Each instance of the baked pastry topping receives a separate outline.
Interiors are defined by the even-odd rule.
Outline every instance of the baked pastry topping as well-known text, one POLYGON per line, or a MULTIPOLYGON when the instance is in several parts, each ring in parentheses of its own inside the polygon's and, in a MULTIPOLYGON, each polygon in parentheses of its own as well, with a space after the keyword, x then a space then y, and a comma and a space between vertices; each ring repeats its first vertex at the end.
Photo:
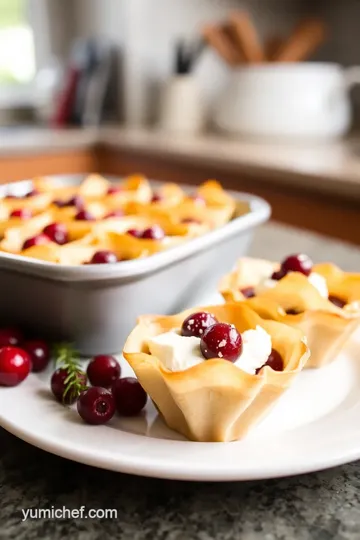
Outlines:
POLYGON ((300 328, 307 337, 311 353, 311 357, 307 367, 320 367, 332 361, 352 334, 360 324, 360 274, 350 274, 342 271, 333 264, 315 264, 305 255, 289 256, 280 264, 263 260, 243 258, 239 261, 235 270, 223 278, 220 284, 220 291, 227 302, 245 302, 264 318, 276 320, 300 328))
MULTIPOLYGON (((100 251, 114 251, 118 262, 152 255, 203 234, 228 222, 235 214, 235 201, 214 181, 209 181, 200 186, 194 194, 188 195, 181 187, 174 184, 166 184, 154 191, 147 179, 139 175, 130 176, 121 184, 113 184, 99 175, 90 175, 78 186, 61 186, 54 180, 43 178, 34 179, 32 191, 20 197, 9 194, 0 201, 0 251, 11 253, 55 263, 69 265, 86 264, 91 260, 96 260, 95 254, 100 251)), ((249 206, 245 203, 237 208, 237 215, 250 211, 249 206)))
POLYGON ((142 316, 125 344, 124 355, 137 375, 140 383, 151 398, 168 425, 193 440, 206 441, 229 441, 241 438, 265 413, 290 384, 308 360, 309 351, 301 331, 277 322, 264 320, 243 303, 238 303, 194 309, 172 316, 142 316))

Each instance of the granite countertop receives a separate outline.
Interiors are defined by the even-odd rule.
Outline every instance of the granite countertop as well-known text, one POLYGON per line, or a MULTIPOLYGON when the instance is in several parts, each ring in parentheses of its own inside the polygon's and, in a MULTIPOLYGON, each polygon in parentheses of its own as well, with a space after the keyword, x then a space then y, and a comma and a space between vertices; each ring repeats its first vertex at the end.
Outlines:
MULTIPOLYGON (((50 455, 23 442, 0 429, 0 492, 1 496, 0 515, 0 539, 29 540, 34 539, 55 540, 69 537, 84 540, 115 538, 127 540, 359 540, 360 534, 360 462, 313 474, 285 479, 240 483, 202 483, 167 481, 129 476, 96 469, 50 455), (83 504, 88 508, 114 508, 118 510, 118 520, 29 520, 21 523, 21 508, 80 508, 83 504)), ((294 250, 306 252, 317 261, 330 259, 349 270, 360 269, 360 249, 294 229, 268 223, 258 231, 251 251, 252 255, 277 259, 294 250)))
POLYGON ((205 134, 194 137, 184 136, 170 137, 155 130, 145 129, 130 129, 113 126, 111 127, 54 130, 37 128, 27 129, 16 128, 10 129, 0 129, 0 158, 20 155, 52 153, 84 148, 91 148, 98 144, 129 151, 141 152, 199 164, 204 163, 227 170, 244 171, 254 176, 261 175, 262 181, 271 183, 276 182, 303 187, 313 190, 360 199, 360 139, 357 134, 341 141, 318 141, 285 143, 280 141, 271 143, 262 141, 241 139, 236 140, 213 134, 205 134))

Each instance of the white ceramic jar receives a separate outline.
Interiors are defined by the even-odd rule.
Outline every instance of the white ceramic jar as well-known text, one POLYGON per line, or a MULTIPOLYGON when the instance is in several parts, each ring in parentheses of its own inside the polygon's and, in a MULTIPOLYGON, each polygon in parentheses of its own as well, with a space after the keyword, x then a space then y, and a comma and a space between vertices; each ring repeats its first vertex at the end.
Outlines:
POLYGON ((349 129, 351 122, 351 106, 349 92, 351 86, 360 82, 360 67, 342 68, 339 64, 311 63, 277 64, 257 65, 238 68, 231 76, 231 80, 215 107, 214 116, 215 125, 222 130, 234 135, 262 137, 294 138, 334 138, 344 135, 349 129))
POLYGON ((164 132, 172 134, 186 134, 191 135, 199 133, 203 129, 205 118, 204 99, 200 88, 196 79, 193 75, 179 75, 171 78, 164 86, 161 98, 159 128, 164 132))

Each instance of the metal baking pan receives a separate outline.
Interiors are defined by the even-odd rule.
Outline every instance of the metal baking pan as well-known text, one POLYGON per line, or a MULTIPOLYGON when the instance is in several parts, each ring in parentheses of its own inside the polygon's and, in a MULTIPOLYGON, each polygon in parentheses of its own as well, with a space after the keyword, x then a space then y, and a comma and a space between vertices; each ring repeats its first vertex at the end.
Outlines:
MULTIPOLYGON (((251 210, 248 214, 237 217, 224 226, 178 246, 144 259, 123 262, 113 265, 75 266, 62 266, 9 254, 0 253, 0 324, 17 325, 53 339, 71 340, 83 355, 120 352, 125 339, 131 330, 140 314, 151 313, 171 314, 201 302, 206 293, 215 292, 220 277, 232 267, 238 257, 245 255, 252 239, 255 227, 266 221, 270 215, 270 206, 263 200, 249 194, 230 192, 237 201, 249 201, 251 210)), ((30 180, 0 186, 0 197, 9 192, 19 195, 27 192, 30 187, 30 180)), ((61 184, 78 184, 84 177, 79 175, 53 177, 61 184)), ((181 185, 185 189, 194 190, 194 186, 181 185)))

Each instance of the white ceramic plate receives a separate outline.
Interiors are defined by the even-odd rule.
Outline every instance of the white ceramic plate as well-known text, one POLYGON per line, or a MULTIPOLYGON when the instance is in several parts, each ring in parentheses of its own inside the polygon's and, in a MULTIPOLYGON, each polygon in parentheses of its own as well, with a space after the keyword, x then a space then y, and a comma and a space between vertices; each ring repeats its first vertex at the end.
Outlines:
MULTIPOLYGON (((187 480, 226 481, 270 478, 309 472, 345 463, 360 458, 360 362, 358 356, 360 345, 359 338, 331 365, 320 370, 303 372, 292 387, 278 402, 268 417, 242 441, 230 443, 199 443, 189 442, 167 428, 160 419, 150 402, 143 416, 133 419, 114 418, 108 425, 94 427, 83 424, 75 409, 63 407, 53 400, 49 390, 50 373, 39 375, 31 374, 24 383, 16 388, 0 388, 0 425, 18 437, 38 447, 63 457, 87 464, 112 470, 148 476, 187 480)), ((123 360, 124 374, 130 374, 130 369, 123 360)))

